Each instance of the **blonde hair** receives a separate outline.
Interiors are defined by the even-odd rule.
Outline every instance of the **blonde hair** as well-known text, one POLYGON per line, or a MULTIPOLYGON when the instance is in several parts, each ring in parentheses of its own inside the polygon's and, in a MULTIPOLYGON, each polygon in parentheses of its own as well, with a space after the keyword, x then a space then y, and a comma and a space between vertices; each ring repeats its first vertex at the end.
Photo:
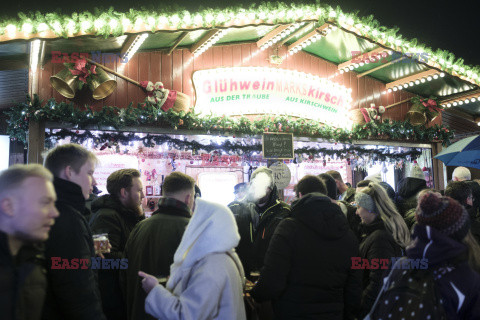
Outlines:
POLYGON ((53 181, 53 176, 51 172, 47 169, 39 164, 15 164, 4 170, 0 172, 0 196, 2 196, 21 187, 22 183, 28 178, 33 177, 39 177, 49 181, 53 181))
POLYGON ((467 234, 463 240, 461 241, 467 246, 468 258, 468 263, 471 268, 476 271, 480 273, 480 246, 479 244, 473 235, 470 230, 469 230, 467 234))
POLYGON ((410 241, 410 233, 404 220, 398 212, 394 203, 388 196, 384 188, 379 184, 374 182, 370 182, 367 187, 363 188, 360 192, 369 195, 373 199, 377 211, 376 213, 384 223, 385 227, 392 235, 394 239, 402 248, 406 248, 410 241))

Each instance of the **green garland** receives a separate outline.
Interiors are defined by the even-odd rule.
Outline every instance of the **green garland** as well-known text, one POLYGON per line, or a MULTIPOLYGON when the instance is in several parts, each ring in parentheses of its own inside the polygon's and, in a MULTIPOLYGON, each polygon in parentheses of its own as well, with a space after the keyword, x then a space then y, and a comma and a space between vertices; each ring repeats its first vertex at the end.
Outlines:
POLYGON ((104 10, 96 8, 92 12, 88 11, 80 12, 69 15, 57 12, 45 13, 37 12, 19 13, 17 18, 0 20, 0 35, 11 35, 13 39, 36 34, 41 38, 43 32, 51 31, 59 37, 69 37, 87 34, 105 37, 114 36, 118 37, 127 33, 135 33, 134 28, 138 25, 141 29, 152 31, 178 29, 182 30, 204 28, 227 28, 231 25, 235 26, 267 24, 272 25, 290 23, 301 21, 317 21, 322 24, 327 21, 354 33, 402 53, 428 53, 428 64, 439 68, 448 73, 454 73, 464 77, 469 81, 480 84, 480 66, 466 66, 463 59, 455 57, 453 53, 441 49, 434 50, 419 43, 417 39, 408 40, 398 33, 398 28, 387 28, 381 25, 373 16, 361 17, 354 13, 344 13, 339 7, 333 8, 325 4, 306 5, 300 4, 287 4, 280 2, 265 2, 258 5, 253 3, 249 8, 244 8, 239 5, 224 9, 215 9, 209 8, 191 12, 177 7, 172 9, 164 6, 160 8, 131 9, 127 12, 119 12, 111 8, 104 10))
MULTIPOLYGON (((200 151, 209 152, 216 151, 243 156, 251 157, 254 152, 258 153, 262 152, 262 147, 261 143, 247 143, 244 141, 237 141, 233 142, 229 140, 219 143, 212 141, 208 144, 204 144, 194 140, 182 139, 174 138, 168 135, 162 135, 148 134, 144 136, 134 133, 103 132, 99 134, 95 134, 88 130, 81 133, 79 130, 72 130, 63 129, 46 133, 46 148, 48 149, 54 146, 56 142, 55 140, 69 138, 71 142, 82 144, 89 139, 92 139, 96 148, 100 147, 100 150, 115 147, 120 153, 119 145, 127 146, 136 141, 141 141, 145 147, 152 147, 166 143, 171 147, 178 150, 191 150, 194 154, 200 151)), ((422 153, 421 149, 411 148, 410 151, 400 153, 396 152, 392 152, 389 148, 379 149, 371 149, 360 146, 348 146, 344 145, 342 149, 309 147, 297 148, 293 151, 298 155, 306 155, 311 159, 318 157, 324 158, 327 156, 343 159, 369 156, 375 161, 382 161, 391 160, 398 161, 410 157, 412 160, 418 158, 422 153)))
POLYGON ((171 109, 166 113, 146 100, 134 107, 132 102, 127 108, 121 109, 117 107, 104 106, 101 111, 94 111, 89 107, 82 109, 76 108, 73 103, 57 102, 52 98, 43 106, 38 96, 34 95, 33 99, 28 95, 26 102, 10 109, 6 112, 8 117, 8 125, 7 132, 13 140, 26 142, 26 134, 29 120, 54 122, 71 124, 72 128, 81 128, 96 127, 100 129, 106 127, 113 127, 118 130, 126 127, 151 126, 169 127, 175 130, 180 128, 194 131, 233 137, 238 134, 255 136, 265 132, 290 132, 297 136, 321 138, 329 141, 350 143, 354 140, 372 139, 377 140, 395 140, 428 143, 441 141, 444 145, 448 145, 454 133, 447 127, 437 125, 427 128, 420 126, 413 126, 409 122, 386 120, 381 123, 370 122, 364 125, 355 125, 351 131, 345 129, 328 126, 312 120, 296 119, 284 116, 270 117, 266 116, 258 120, 251 121, 245 117, 235 118, 213 115, 201 117, 193 112, 186 113, 182 110, 179 114, 171 109))

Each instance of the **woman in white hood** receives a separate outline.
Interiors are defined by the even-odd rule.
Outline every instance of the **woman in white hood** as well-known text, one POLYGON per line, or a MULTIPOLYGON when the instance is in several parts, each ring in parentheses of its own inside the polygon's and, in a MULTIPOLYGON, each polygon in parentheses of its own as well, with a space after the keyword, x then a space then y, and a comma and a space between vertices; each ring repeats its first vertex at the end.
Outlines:
POLYGON ((243 298, 244 272, 240 261, 234 250, 240 239, 233 214, 226 206, 197 198, 195 210, 174 256, 174 261, 171 266, 170 277, 165 288, 159 284, 157 278, 140 271, 139 275, 143 277, 142 286, 148 294, 145 303, 145 311, 158 319, 193 319, 197 320, 210 319, 224 319, 241 320, 246 319, 243 298))

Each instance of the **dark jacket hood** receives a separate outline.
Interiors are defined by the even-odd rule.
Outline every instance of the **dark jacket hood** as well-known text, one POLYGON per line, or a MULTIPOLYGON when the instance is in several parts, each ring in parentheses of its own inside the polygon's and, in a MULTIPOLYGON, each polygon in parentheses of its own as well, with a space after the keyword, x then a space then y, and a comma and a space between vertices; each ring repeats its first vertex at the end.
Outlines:
POLYGON ((411 246, 407 248, 406 252, 408 257, 414 259, 420 259, 424 258, 428 259, 429 265, 437 265, 445 261, 451 260, 466 253, 467 249, 466 245, 451 238, 441 233, 432 227, 421 225, 416 225, 412 237, 413 241, 411 246))
POLYGON ((319 193, 311 193, 298 200, 292 207, 292 211, 291 216, 299 221, 309 228, 315 231, 321 238, 328 239, 337 239, 343 237, 344 235, 349 229, 348 223, 340 207, 336 204, 332 202, 330 198, 323 194, 319 193))
POLYGON ((121 204, 119 200, 109 194, 96 198, 92 203, 92 212, 94 213, 101 209, 109 209, 113 210, 117 212, 126 218, 137 222, 143 220, 145 216, 138 216, 135 211, 127 208, 121 204))
POLYGON ((426 182, 427 181, 422 179, 416 178, 409 177, 402 179, 398 184, 398 195, 404 199, 414 196, 420 191, 427 188, 426 182))
POLYGON ((71 206, 77 210, 84 215, 88 213, 85 206, 86 201, 83 195, 82 189, 78 184, 62 179, 58 177, 54 177, 54 185, 57 196, 57 202, 64 202, 71 206))

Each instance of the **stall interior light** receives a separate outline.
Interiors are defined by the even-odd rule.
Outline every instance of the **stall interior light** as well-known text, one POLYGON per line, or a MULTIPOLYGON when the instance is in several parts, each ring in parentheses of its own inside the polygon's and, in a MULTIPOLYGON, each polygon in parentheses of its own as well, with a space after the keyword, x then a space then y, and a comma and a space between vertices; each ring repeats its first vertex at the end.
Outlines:
POLYGON ((30 70, 35 73, 37 70, 39 60, 40 56, 40 50, 42 45, 41 40, 37 39, 32 41, 31 40, 30 59, 30 70))
MULTIPOLYGON (((405 89, 406 89, 410 87, 431 81, 440 77, 442 77, 441 74, 437 73, 432 75, 425 76, 415 80, 408 81, 404 83, 397 84, 391 87, 394 91, 405 89)), ((391 91, 388 91, 391 88, 386 88, 389 93, 391 91)))
POLYGON ((465 104, 476 103, 474 102, 480 101, 480 95, 476 94, 478 95, 472 96, 470 96, 466 98, 460 98, 460 97, 455 100, 451 100, 447 102, 442 103, 442 106, 445 108, 449 108, 462 105, 465 104))
POLYGON ((194 57, 197 57, 207 50, 217 42, 221 38, 227 33, 227 30, 223 29, 224 30, 218 30, 218 32, 213 36, 206 41, 193 52, 194 57))
POLYGON ((148 37, 148 33, 142 33, 144 34, 137 35, 135 39, 130 46, 125 52, 125 61, 129 61, 135 54, 140 47, 146 39, 148 37))
POLYGON ((261 46, 260 45, 260 50, 264 50, 272 46, 276 43, 283 39, 299 28, 303 26, 306 22, 298 22, 300 23, 295 23, 290 26, 277 35, 261 46))
POLYGON ((326 36, 333 31, 337 29, 337 27, 332 25, 329 25, 328 27, 320 31, 318 31, 310 37, 306 38, 303 42, 299 43, 294 47, 290 49, 288 53, 292 55, 300 51, 305 48, 306 48, 317 41, 326 36))

